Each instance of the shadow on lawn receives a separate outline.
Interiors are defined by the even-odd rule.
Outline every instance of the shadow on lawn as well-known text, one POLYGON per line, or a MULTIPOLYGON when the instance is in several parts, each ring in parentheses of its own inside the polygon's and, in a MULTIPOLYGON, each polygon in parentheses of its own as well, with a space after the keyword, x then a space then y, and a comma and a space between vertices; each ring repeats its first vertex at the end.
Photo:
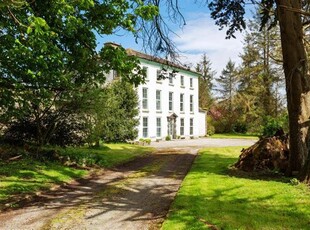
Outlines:
MULTIPOLYGON (((266 196, 258 198, 240 198, 238 192, 239 186, 213 190, 214 194, 210 196, 192 195, 179 194, 176 201, 173 206, 172 213, 169 217, 170 226, 178 226, 179 223, 182 227, 177 229, 204 229, 208 227, 211 229, 310 229, 309 215, 306 214, 296 207, 298 206, 291 203, 271 204, 265 205, 277 195, 276 193, 266 196), (237 194, 232 195, 235 191, 237 194)), ((172 229, 168 227, 162 229, 172 229)))
POLYGON ((288 179, 281 176, 267 175, 262 175, 254 173, 239 172, 228 167, 237 161, 235 158, 219 154, 211 154, 206 152, 197 159, 192 168, 191 173, 185 184, 182 192, 178 194, 177 198, 174 202, 167 229, 176 224, 180 224, 181 229, 201 229, 205 228, 218 229, 310 229, 309 213, 305 213, 301 210, 307 209, 305 204, 300 208, 300 201, 296 201, 295 198, 283 200, 285 198, 279 198, 282 192, 280 183, 287 184, 288 179), (257 186, 266 186, 265 192, 260 195, 255 193, 257 186), (280 187, 274 187, 269 190, 268 181, 277 181, 280 187), (195 183, 201 183, 197 178, 203 179, 207 183, 204 185, 195 183), (208 179, 212 185, 207 184, 208 179), (259 182, 263 180, 263 184, 259 182), (249 188, 253 188, 252 192, 249 188))
POLYGON ((121 165, 114 168, 102 175, 98 175, 89 179, 80 179, 73 183, 66 185, 55 191, 44 192, 42 195, 36 197, 34 201, 30 202, 25 202, 21 204, 25 211, 29 208, 45 206, 47 210, 74 210, 81 207, 86 211, 83 217, 86 221, 96 218, 102 219, 103 223, 111 221, 111 213, 118 213, 112 219, 117 219, 131 222, 145 220, 150 220, 155 221, 164 218, 177 191, 182 180, 188 172, 196 155, 184 153, 181 154, 175 153, 160 154, 152 154, 140 157, 130 162, 121 165), (88 214, 86 210, 95 210, 88 214), (155 178, 162 180, 153 182, 155 178), (146 180, 146 184, 138 179, 146 180))

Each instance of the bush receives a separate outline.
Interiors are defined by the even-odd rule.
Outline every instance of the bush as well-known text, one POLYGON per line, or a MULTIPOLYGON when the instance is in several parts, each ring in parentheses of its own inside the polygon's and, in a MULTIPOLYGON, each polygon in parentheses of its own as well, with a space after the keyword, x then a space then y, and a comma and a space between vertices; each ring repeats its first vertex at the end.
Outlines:
POLYGON ((151 139, 147 139, 149 138, 145 139, 141 138, 138 140, 144 144, 142 145, 146 144, 150 145, 151 143, 151 139))
POLYGON ((248 131, 247 126, 247 124, 243 122, 238 121, 240 122, 235 122, 237 123, 233 124, 232 130, 233 129, 232 131, 236 133, 246 133, 248 131))
POLYGON ((48 112, 46 116, 45 116, 38 122, 31 116, 27 116, 22 119, 12 122, 9 124, 7 129, 4 133, 2 140, 5 143, 12 145, 18 145, 20 146, 28 143, 33 144, 48 144, 60 146, 75 145, 80 145, 84 144, 84 135, 85 128, 84 124, 79 121, 76 116, 67 114, 68 115, 63 115, 62 119, 59 120, 57 112, 48 112))
POLYGON ((211 125, 208 125, 207 131, 207 135, 210 136, 214 135, 215 133, 215 127, 211 125))
POLYGON ((171 141, 171 136, 169 135, 167 135, 165 139, 167 141, 171 141))
POLYGON ((275 118, 268 116, 265 119, 262 134, 265 137, 269 137, 274 135, 278 130, 285 129, 287 126, 288 121, 287 120, 287 116, 283 116, 278 118, 275 118))

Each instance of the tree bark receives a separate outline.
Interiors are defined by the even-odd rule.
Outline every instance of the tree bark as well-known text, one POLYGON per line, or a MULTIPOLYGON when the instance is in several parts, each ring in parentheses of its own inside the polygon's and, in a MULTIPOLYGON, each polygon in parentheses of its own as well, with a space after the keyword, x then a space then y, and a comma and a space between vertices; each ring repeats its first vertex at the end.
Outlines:
POLYGON ((309 175, 310 171, 306 168, 309 163, 307 163, 309 153, 309 128, 310 106, 310 79, 308 75, 307 62, 307 58, 303 41, 303 31, 301 18, 301 14, 288 9, 301 10, 301 0, 276 0, 281 37, 284 70, 286 82, 287 102, 289 118, 290 140, 290 163, 287 173, 290 175, 294 174, 298 172, 302 180, 305 180, 305 175, 309 175), (305 174, 305 170, 308 172, 305 174))

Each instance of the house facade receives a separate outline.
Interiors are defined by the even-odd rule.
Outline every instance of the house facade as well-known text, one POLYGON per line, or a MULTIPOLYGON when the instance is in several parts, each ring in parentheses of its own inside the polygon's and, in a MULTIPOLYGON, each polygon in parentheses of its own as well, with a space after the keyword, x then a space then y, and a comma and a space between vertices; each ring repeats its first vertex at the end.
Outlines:
POLYGON ((199 109, 198 97, 199 93, 199 89, 198 82, 199 74, 179 65, 177 65, 166 60, 157 58, 127 48, 127 54, 136 56, 139 60, 146 73, 146 80, 144 84, 139 85, 136 89, 139 97, 139 114, 140 124, 138 128, 138 139, 143 138, 149 138, 153 140, 159 140, 185 138, 196 138, 200 136, 205 136, 206 132, 206 113, 199 109))

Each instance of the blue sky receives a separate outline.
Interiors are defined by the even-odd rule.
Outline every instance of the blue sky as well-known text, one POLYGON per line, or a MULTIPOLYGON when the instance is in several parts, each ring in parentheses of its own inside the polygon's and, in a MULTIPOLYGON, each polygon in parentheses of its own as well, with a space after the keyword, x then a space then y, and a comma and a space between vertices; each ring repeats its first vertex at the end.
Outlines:
MULTIPOLYGON (((242 44, 243 38, 242 34, 236 34, 236 39, 231 39, 229 40, 225 39, 225 29, 221 32, 210 17, 209 11, 205 5, 201 4, 193 4, 194 0, 179 0, 180 9, 184 16, 187 24, 182 28, 180 28, 176 25, 172 25, 173 30, 176 35, 171 35, 171 38, 175 43, 180 52, 180 61, 185 64, 194 66, 200 60, 203 53, 206 53, 212 63, 212 67, 217 73, 218 76, 230 58, 239 65, 240 61, 239 55, 242 51, 242 44)), ((121 45, 125 48, 131 48, 142 52, 142 42, 135 43, 135 39, 128 33, 119 30, 115 35, 106 37, 100 40, 100 47, 104 42, 109 41, 117 43, 121 45)), ((165 7, 160 10, 164 11, 165 7)))

